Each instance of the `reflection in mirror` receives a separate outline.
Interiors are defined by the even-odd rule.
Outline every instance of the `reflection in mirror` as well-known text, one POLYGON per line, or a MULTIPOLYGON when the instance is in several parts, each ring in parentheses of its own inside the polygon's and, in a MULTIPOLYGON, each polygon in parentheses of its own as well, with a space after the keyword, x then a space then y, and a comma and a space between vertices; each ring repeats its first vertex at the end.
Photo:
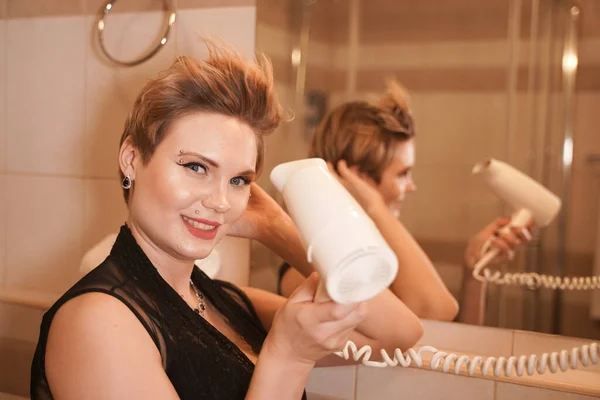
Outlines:
MULTIPOLYGON (((600 249, 596 243, 599 176, 585 160, 591 152, 599 153, 598 140, 591 139, 594 123, 600 117, 591 111, 600 98, 592 72, 598 69, 597 61, 600 20, 591 0, 581 1, 576 13, 568 1, 543 0, 439 1, 334 0, 258 0, 257 5, 257 48, 272 58, 278 94, 284 105, 294 111, 295 119, 269 138, 265 172, 259 182, 275 199, 282 200, 268 179, 268 172, 279 163, 308 157, 311 140, 322 120, 344 102, 361 100, 374 104, 384 96, 387 79, 394 78, 408 90, 414 127, 415 159, 411 177, 418 189, 406 195, 399 220, 428 256, 450 293, 464 305, 469 298, 477 300, 482 288, 468 278, 472 259, 495 231, 493 223, 515 211, 470 172, 476 163, 492 157, 505 162, 547 187, 563 201, 561 211, 545 229, 533 228, 530 241, 519 235, 506 237, 505 244, 520 237, 523 243, 516 247, 514 258, 505 257, 490 268, 504 272, 531 272, 567 276, 588 276, 594 274, 594 260, 600 249)), ((468 321, 493 326, 553 333, 586 338, 600 338, 600 322, 593 317, 593 291, 557 291, 489 285, 485 291, 481 322, 475 306, 468 321)), ((281 260, 260 245, 254 243, 252 284, 276 292, 281 260)))

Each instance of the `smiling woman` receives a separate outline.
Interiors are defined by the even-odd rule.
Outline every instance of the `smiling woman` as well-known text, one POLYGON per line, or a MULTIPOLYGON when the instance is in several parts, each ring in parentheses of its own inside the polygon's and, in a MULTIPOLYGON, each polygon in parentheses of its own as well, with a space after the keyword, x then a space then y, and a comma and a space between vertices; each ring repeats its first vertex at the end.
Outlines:
POLYGON ((193 265, 195 260, 207 258, 225 234, 259 240, 297 266, 303 262, 304 250, 294 225, 277 203, 253 183, 262 168, 264 153, 263 136, 274 130, 282 119, 281 107, 275 98, 270 63, 262 57, 257 64, 209 44, 209 58, 200 62, 183 57, 142 89, 126 122, 118 158, 128 216, 107 259, 68 290, 45 314, 32 366, 31 399, 113 399, 117 398, 204 399, 300 399, 312 366, 345 362, 332 353, 351 339, 359 345, 406 348, 412 346, 423 332, 418 319, 398 299, 386 294, 373 300, 373 309, 384 309, 396 317, 374 320, 365 313, 365 304, 344 306, 331 303, 312 303, 319 280, 313 275, 289 300, 255 289, 242 290, 229 283, 213 280, 193 265))

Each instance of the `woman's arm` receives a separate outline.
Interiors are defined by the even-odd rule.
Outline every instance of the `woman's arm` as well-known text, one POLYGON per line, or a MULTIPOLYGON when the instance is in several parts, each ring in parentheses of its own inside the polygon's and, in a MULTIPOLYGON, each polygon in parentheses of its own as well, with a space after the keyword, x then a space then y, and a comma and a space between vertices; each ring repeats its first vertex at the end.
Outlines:
POLYGON ((443 282, 430 259, 412 236, 403 225, 383 203, 373 205, 366 210, 368 215, 372 218, 385 240, 398 258, 399 267, 397 276, 390 286, 391 291, 400 299, 416 314, 421 318, 446 321, 454 320, 458 312, 458 304, 443 282))
MULTIPOLYGON (((367 314, 364 319, 350 334, 349 340, 353 341, 359 348, 366 345, 372 346, 373 350, 373 361, 379 356, 379 349, 384 349, 391 354, 397 347, 405 351, 415 345, 422 335, 423 328, 419 319, 390 292, 385 293, 367 302, 367 314)), ((285 304, 287 298, 255 288, 244 288, 243 290, 251 301, 264 327, 270 330, 277 311, 285 304)), ((345 360, 333 354, 330 354, 317 362, 317 366, 329 366, 350 364, 355 362, 345 360)))
POLYGON ((57 400, 77 400, 84 399, 97 400, 157 398, 168 400, 180 399, 162 367, 160 354, 151 338, 139 321, 123 303, 109 295, 98 293, 89 293, 77 297, 69 301, 61 307, 53 319, 48 338, 45 360, 46 374, 53 397, 57 400))

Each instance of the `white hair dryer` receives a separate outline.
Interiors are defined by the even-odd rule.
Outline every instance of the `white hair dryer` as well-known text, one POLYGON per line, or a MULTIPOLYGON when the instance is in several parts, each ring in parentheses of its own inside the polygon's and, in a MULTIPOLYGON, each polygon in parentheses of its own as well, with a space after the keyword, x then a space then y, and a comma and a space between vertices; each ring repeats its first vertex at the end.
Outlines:
MULTIPOLYGON (((525 226, 532 218, 537 227, 544 227, 550 224, 561 208, 561 200, 546 188, 526 175, 505 163, 492 158, 476 164, 473 169, 473 174, 480 176, 495 195, 511 206, 513 212, 510 223, 502 229, 507 232, 513 226, 525 226)), ((493 259, 498 255, 500 248, 490 248, 490 240, 484 245, 483 252, 485 253, 475 267, 475 271, 478 272, 493 259)))
POLYGON ((317 158, 312 158, 285 163, 275 167, 270 176, 271 181, 282 194, 290 215, 299 230, 301 238, 307 250, 307 257, 321 277, 326 293, 321 286, 317 292, 316 301, 331 300, 343 304, 362 302, 374 297, 389 286, 396 276, 398 269, 398 262, 394 253, 389 247, 373 222, 351 195, 329 171, 324 160, 317 158))

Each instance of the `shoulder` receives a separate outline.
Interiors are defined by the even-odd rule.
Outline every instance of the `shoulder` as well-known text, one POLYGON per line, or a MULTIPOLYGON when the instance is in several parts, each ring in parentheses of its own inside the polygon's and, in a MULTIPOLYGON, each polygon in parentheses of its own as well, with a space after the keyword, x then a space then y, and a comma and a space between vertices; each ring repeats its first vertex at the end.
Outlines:
POLYGON ((54 350, 60 349, 63 354, 71 352, 77 349, 87 349, 93 354, 107 349, 135 344, 135 348, 154 353, 158 357, 158 350, 140 321, 124 302, 108 294, 97 292, 91 292, 80 295, 69 300, 58 309, 52 320, 48 336, 47 352, 49 357, 54 355, 54 350))
POLYGON ((120 300, 108 294, 94 292, 83 294, 69 300, 58 309, 51 322, 46 348, 45 363, 46 375, 53 393, 63 394, 65 398, 75 398, 89 395, 88 390, 99 390, 119 396, 127 393, 128 387, 123 387, 123 378, 127 376, 132 388, 136 388, 136 379, 146 378, 163 374, 160 354, 152 339, 136 315, 120 300))

